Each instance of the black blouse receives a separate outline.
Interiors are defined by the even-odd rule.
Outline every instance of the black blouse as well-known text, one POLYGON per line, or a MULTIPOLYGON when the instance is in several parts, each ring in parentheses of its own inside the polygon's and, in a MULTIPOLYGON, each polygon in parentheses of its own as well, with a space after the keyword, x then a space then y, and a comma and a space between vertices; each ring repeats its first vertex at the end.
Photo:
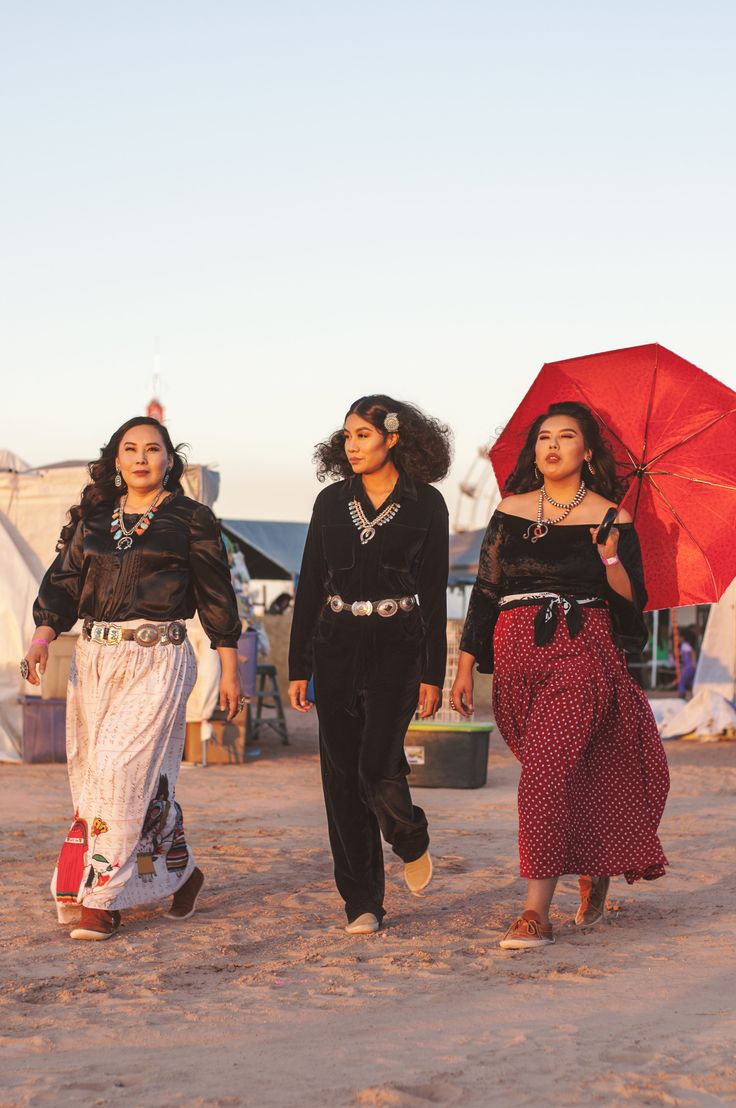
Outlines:
POLYGON ((498 603, 502 596, 546 591, 579 598, 600 597, 606 601, 611 615, 614 641, 624 650, 638 654, 644 649, 648 635, 642 612, 647 600, 639 541, 633 524, 618 524, 619 536, 618 555, 630 578, 634 600, 630 602, 609 586, 605 567, 591 538, 589 524, 550 527, 546 536, 535 543, 522 537, 532 521, 497 511, 491 517, 481 548, 477 579, 472 591, 461 642, 461 649, 474 656, 481 672, 493 673, 493 636, 499 610, 498 603))
MULTIPOLYGON (((316 499, 304 551, 295 602, 289 657, 290 680, 306 680, 312 673, 312 643, 317 622, 329 595, 339 595, 347 602, 419 595, 424 658, 421 681, 442 687, 446 660, 446 595, 449 561, 448 513, 443 497, 437 489, 414 481, 402 472, 392 493, 378 509, 370 503, 359 474, 325 488, 316 499), (349 513, 349 503, 356 495, 370 521, 390 502, 398 502, 401 508, 389 523, 378 528, 374 538, 363 546, 349 513)), ((361 623, 360 618, 341 613, 337 618, 361 623)), ((383 622, 388 625, 405 617, 399 614, 383 622)))
MULTIPOLYGON (((141 618, 157 622, 188 619, 197 611, 213 647, 236 647, 242 630, 220 528, 211 509, 176 491, 159 507, 145 535, 135 536, 131 548, 118 552, 110 530, 111 509, 101 509, 79 522, 70 541, 64 546, 44 576, 33 610, 35 626, 48 625, 58 634, 70 629, 79 618, 110 622, 141 618)), ((126 527, 139 517, 126 515, 126 527)))

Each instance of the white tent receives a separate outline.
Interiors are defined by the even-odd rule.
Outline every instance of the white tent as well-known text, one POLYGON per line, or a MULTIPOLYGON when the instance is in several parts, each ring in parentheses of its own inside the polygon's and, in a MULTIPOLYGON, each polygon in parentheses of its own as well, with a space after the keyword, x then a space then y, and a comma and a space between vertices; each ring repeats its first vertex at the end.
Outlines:
POLYGON ((703 691, 717 692, 728 701, 736 702, 736 579, 728 588, 719 602, 711 607, 697 665, 693 691, 695 695, 703 691))
POLYGON ((32 605, 37 592, 39 578, 37 570, 28 557, 12 526, 0 512, 0 563, 2 570, 0 577, 0 760, 19 760, 21 747, 21 711, 17 699, 24 691, 19 669, 19 661, 23 656, 33 632, 32 605))
MULTIPOLYGON (((72 461, 31 469, 9 451, 0 450, 0 627, 0 760, 16 760, 21 747, 22 712, 17 700, 20 695, 33 695, 37 691, 21 679, 18 666, 33 632, 32 607, 43 574, 55 555, 55 545, 71 504, 79 502, 80 492, 89 479, 86 462, 72 461)), ((219 489, 219 474, 205 466, 187 466, 183 481, 187 495, 210 506, 214 505, 219 489)))

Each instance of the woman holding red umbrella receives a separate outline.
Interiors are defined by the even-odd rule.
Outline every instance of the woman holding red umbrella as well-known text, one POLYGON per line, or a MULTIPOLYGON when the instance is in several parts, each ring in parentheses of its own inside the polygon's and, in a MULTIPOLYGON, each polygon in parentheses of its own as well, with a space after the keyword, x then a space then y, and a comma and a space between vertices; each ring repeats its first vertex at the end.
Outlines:
POLYGON ((604 543, 598 529, 604 515, 622 499, 614 458, 591 411, 581 403, 555 403, 533 421, 515 467, 505 485, 506 496, 488 524, 462 638, 460 659, 451 702, 464 717, 473 712, 473 666, 494 674, 493 705, 500 732, 522 765, 518 802, 521 875, 529 880, 525 909, 500 942, 502 947, 516 949, 543 946, 555 941, 548 914, 559 876, 579 874, 581 899, 575 923, 588 927, 602 918, 611 876, 623 874, 628 882, 662 876, 667 862, 656 832, 670 785, 666 759, 649 703, 626 669, 624 650, 641 651, 648 635, 642 617, 646 597, 638 539, 628 512, 619 511, 604 543))

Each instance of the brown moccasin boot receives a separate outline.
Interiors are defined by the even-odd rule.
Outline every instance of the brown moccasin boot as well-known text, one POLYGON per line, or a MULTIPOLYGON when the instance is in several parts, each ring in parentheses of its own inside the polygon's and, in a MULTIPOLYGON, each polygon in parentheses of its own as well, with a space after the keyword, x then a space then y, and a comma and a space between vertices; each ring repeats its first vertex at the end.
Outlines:
POLYGON ((433 865, 428 849, 416 860, 404 864, 404 876, 408 889, 416 896, 421 896, 423 891, 429 884, 433 875, 433 865))
POLYGON ((121 917, 119 911, 109 911, 98 909, 93 909, 82 906, 80 922, 70 933, 70 938, 75 940, 102 941, 109 939, 121 926, 121 917))
POLYGON ((171 908, 165 917, 180 922, 191 917, 194 913, 199 895, 204 884, 204 875, 199 868, 195 867, 186 882, 174 895, 171 908))
POLYGON ((610 876, 597 876, 581 875, 579 879, 580 897, 580 904, 575 919, 576 926, 591 926, 602 920, 605 910, 605 904, 610 884, 610 876))
POLYGON ((527 908, 509 929, 499 944, 502 949, 529 949, 549 945, 555 942, 552 925, 542 923, 541 918, 538 913, 527 908))

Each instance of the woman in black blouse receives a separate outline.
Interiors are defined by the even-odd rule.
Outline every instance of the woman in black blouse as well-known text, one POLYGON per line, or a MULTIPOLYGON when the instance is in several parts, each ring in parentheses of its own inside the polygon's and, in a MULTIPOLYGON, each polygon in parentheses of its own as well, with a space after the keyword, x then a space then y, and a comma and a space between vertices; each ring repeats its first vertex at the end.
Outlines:
POLYGON ((411 800, 403 744, 408 725, 419 705, 420 719, 433 715, 440 705, 446 658, 446 591, 448 571, 448 514, 442 495, 429 484, 446 476, 450 461, 449 431, 411 405, 373 394, 352 404, 341 429, 317 448, 318 476, 341 479, 320 493, 315 503, 297 589, 290 649, 290 702, 295 709, 308 712, 307 687, 312 672, 319 720, 322 777, 337 887, 344 901, 350 934, 376 932, 384 915, 384 873, 381 834, 403 861, 406 884, 418 896, 433 876, 426 816, 411 800))
POLYGON ((666 862, 657 833, 669 785, 666 758, 648 702, 626 668, 624 651, 641 652, 648 637, 641 613, 646 602, 639 542, 629 515, 620 510, 606 542, 598 545, 598 524, 621 497, 613 458, 590 411, 578 403, 559 403, 534 420, 516 466, 505 487, 506 496, 488 524, 463 634, 458 672, 451 699, 463 716, 473 712, 473 665, 494 675, 493 708, 500 732, 522 765, 518 802, 521 875, 529 879, 526 908, 499 945, 508 948, 538 947, 555 941, 548 914, 558 878, 564 874, 579 874, 581 900, 575 923, 587 927, 601 920, 611 876, 623 874, 628 882, 662 876, 666 862))
POLYGON ((186 701, 196 678, 196 664, 184 621, 197 611, 221 663, 220 705, 232 719, 241 703, 236 650, 241 627, 220 530, 210 509, 182 494, 183 462, 166 429, 155 419, 139 416, 121 425, 90 468, 91 479, 62 531, 55 560, 44 577, 34 609, 36 635, 20 668, 29 682, 37 686, 46 666, 50 641, 82 619, 83 626, 70 673, 67 703, 67 758, 75 818, 62 848, 52 884, 60 923, 79 919, 71 938, 97 940, 109 938, 120 926, 120 910, 174 896, 169 917, 180 921, 192 915, 204 880, 184 836, 182 810, 174 796, 184 739, 186 701))

